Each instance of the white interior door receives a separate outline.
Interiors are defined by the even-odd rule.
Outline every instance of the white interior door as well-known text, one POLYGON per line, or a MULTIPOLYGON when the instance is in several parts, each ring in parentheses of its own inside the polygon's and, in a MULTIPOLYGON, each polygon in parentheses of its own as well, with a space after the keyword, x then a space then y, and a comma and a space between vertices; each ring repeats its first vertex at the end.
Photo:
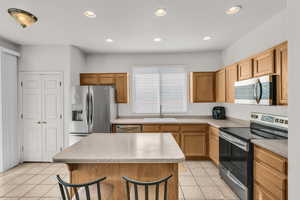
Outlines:
POLYGON ((43 148, 44 156, 44 161, 51 161, 54 154, 61 150, 62 144, 62 135, 63 131, 62 122, 62 106, 61 81, 61 77, 58 73, 54 75, 42 75, 42 83, 43 87, 42 94, 42 106, 43 110, 42 119, 43 136, 44 136, 43 142, 44 142, 43 148))
POLYGON ((60 150, 62 146, 63 135, 62 118, 62 85, 61 87, 62 77, 60 73, 41 73, 43 74, 35 73, 29 73, 25 72, 20 74, 21 84, 21 108, 23 127, 23 161, 52 161, 52 156, 60 150))

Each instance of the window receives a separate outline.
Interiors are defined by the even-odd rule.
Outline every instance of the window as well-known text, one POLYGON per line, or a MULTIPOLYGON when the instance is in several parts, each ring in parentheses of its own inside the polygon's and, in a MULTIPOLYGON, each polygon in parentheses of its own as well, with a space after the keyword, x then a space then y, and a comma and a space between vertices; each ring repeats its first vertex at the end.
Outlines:
POLYGON ((141 67, 133 69, 133 109, 135 113, 153 114, 164 113, 181 113, 187 111, 187 75, 184 68, 178 67, 141 67))

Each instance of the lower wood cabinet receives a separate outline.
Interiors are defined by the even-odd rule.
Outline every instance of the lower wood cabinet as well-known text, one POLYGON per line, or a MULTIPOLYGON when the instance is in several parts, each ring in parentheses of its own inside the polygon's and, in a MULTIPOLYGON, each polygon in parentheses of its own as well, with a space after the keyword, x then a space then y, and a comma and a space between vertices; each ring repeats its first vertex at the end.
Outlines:
POLYGON ((288 200, 287 192, 288 188, 287 187, 287 159, 280 156, 260 147, 256 146, 254 148, 254 200, 288 200))
POLYGON ((187 159, 200 159, 206 157, 207 157, 207 133, 181 133, 181 147, 187 159))
MULTIPOLYGON (((142 132, 146 134, 147 133, 171 133, 178 144, 184 153, 187 160, 193 160, 208 159, 209 135, 209 129, 207 124, 142 124, 142 132)), ((218 141, 215 141, 215 145, 214 162, 217 162, 218 158, 218 141)), ((113 125, 111 130, 115 131, 115 125, 113 125)), ((214 139, 218 138, 215 132, 214 139)))
POLYGON ((279 199, 275 197, 269 192, 261 186, 255 183, 254 186, 254 200, 277 200, 279 199))
POLYGON ((209 158, 217 165, 219 165, 219 129, 212 126, 210 126, 209 129, 209 158))

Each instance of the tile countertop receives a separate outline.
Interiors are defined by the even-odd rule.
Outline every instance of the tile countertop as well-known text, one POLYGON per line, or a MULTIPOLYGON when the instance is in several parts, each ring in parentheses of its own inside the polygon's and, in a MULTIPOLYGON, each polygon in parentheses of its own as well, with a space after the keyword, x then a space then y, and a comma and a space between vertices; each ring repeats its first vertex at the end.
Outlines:
POLYGON ((65 149, 61 152, 56 154, 53 158, 53 162, 74 163, 178 163, 184 161, 185 159, 184 155, 180 148, 171 134, 156 133, 152 134, 132 133, 111 134, 103 133, 94 133, 84 138, 79 142, 65 149))
POLYGON ((279 155, 283 157, 288 158, 288 140, 283 140, 265 139, 255 139, 250 141, 256 145, 266 149, 279 155))
POLYGON ((224 127, 246 127, 250 126, 250 122, 248 121, 231 118, 230 118, 223 120, 217 120, 213 119, 210 117, 203 117, 199 116, 201 117, 176 117, 176 121, 162 121, 158 119, 157 121, 153 120, 150 121, 146 120, 145 122, 144 118, 119 118, 111 121, 111 124, 201 124, 205 123, 215 127, 217 128, 224 127))

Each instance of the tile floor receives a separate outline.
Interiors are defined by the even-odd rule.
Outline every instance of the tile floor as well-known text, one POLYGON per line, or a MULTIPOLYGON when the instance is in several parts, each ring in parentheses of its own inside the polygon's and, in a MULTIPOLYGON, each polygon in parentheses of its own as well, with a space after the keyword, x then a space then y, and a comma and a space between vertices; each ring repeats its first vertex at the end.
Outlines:
MULTIPOLYGON (((60 174, 66 182, 69 179, 68 174, 68 170, 64 164, 46 163, 25 163, 14 168, 6 172, 0 174, 0 200, 35 200, 39 199, 44 200, 56 200, 60 198, 60 195, 55 177, 56 174, 60 174)), ((179 189, 179 194, 180 200, 233 200, 238 199, 226 184, 220 179, 217 169, 213 163, 209 161, 187 161, 179 165, 179 180, 180 184, 179 189)))

